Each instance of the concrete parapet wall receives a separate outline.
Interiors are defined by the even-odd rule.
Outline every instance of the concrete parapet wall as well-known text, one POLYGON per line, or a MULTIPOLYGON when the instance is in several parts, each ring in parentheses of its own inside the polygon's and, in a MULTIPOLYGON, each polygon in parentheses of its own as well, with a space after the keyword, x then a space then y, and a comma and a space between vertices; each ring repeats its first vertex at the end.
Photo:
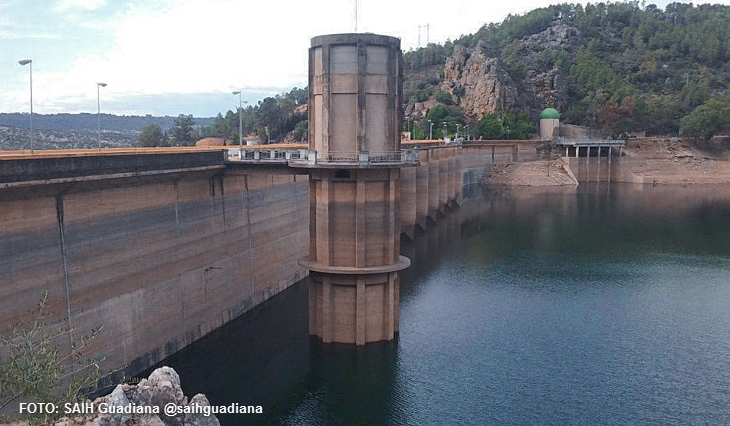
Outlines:
POLYGON ((88 180, 97 179, 101 175, 107 177, 124 177, 168 173, 179 171, 219 167, 223 166, 223 153, 219 151, 206 151, 200 150, 175 153, 167 151, 151 154, 147 153, 143 155, 132 153, 103 153, 106 155, 76 155, 60 156, 40 155, 36 157, 18 157, 0 160, 0 189, 8 187, 25 186, 36 184, 60 183, 72 180, 88 180))

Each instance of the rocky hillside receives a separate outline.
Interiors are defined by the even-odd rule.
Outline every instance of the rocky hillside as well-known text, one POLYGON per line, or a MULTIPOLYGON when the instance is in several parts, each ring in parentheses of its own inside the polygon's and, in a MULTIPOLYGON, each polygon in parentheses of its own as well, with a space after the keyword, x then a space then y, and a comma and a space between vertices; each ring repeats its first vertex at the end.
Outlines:
POLYGON ((515 83, 500 63, 499 59, 490 56, 486 45, 480 42, 475 48, 467 48, 461 45, 457 45, 452 56, 447 59, 444 70, 444 81, 441 88, 452 95, 452 102, 463 108, 468 115, 480 116, 486 113, 495 113, 501 110, 518 108, 518 92, 515 83))
POLYGON ((730 6, 671 3, 664 11, 654 5, 640 6, 638 1, 590 5, 561 4, 534 10, 524 15, 510 16, 501 23, 485 25, 477 33, 440 45, 433 44, 405 54, 406 80, 404 92, 411 106, 431 99, 448 107, 462 124, 478 121, 485 113, 497 114, 511 110, 526 111, 535 121, 540 111, 547 107, 559 109, 568 123, 598 127, 607 135, 630 131, 646 131, 651 134, 677 134, 681 126, 685 135, 704 137, 712 136, 696 130, 711 128, 711 134, 730 130, 730 100, 730 6))
POLYGON ((564 111, 568 108, 569 98, 567 77, 559 67, 539 67, 541 60, 547 56, 553 57, 565 52, 571 55, 576 55, 582 40, 578 29, 559 21, 541 32, 524 37, 516 44, 514 53, 527 70, 523 75, 519 75, 517 81, 513 80, 500 58, 493 51, 485 41, 479 40, 475 48, 468 48, 462 45, 456 45, 452 56, 446 60, 444 71, 444 81, 441 88, 452 95, 455 103, 463 108, 468 114, 480 116, 486 113, 495 113, 505 109, 526 109, 539 111, 548 106, 564 111))

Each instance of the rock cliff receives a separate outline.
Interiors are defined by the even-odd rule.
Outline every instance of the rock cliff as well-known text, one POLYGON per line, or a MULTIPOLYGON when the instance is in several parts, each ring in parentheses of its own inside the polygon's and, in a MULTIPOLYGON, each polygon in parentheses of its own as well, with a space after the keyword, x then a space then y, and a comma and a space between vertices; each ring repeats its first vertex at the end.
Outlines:
POLYGON ((565 65, 569 56, 574 55, 582 42, 580 31, 576 28, 557 20, 555 23, 542 32, 524 37, 515 44, 511 55, 507 58, 499 58, 487 44, 481 41, 473 48, 456 45, 452 56, 447 59, 444 70, 444 80, 441 89, 451 93, 453 101, 464 109, 465 113, 472 116, 480 116, 484 113, 494 113, 504 109, 525 109, 538 112, 549 106, 563 111, 567 108, 568 97, 565 65), (507 66, 506 61, 512 61, 512 67, 507 66))
POLYGON ((475 48, 469 49, 460 45, 456 45, 453 55, 447 59, 444 71, 444 81, 442 89, 451 93, 457 104, 463 108, 467 114, 481 116, 484 112, 493 113, 503 109, 508 109, 516 106, 518 97, 516 86, 507 72, 501 65, 498 58, 490 57, 488 46, 481 41, 475 48))

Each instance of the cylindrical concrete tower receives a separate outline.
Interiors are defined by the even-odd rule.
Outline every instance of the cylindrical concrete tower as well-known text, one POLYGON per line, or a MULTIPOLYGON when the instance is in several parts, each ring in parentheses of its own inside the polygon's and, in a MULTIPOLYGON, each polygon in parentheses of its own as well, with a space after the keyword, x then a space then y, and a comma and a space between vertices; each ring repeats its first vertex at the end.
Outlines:
POLYGON ((310 255, 301 263, 310 270, 309 304, 310 334, 319 336, 325 342, 364 343, 392 339, 398 330, 399 290, 398 271, 407 267, 411 261, 400 255, 399 192, 399 176, 401 161, 400 142, 402 83, 402 56, 399 39, 375 34, 339 34, 313 37, 309 57, 309 130, 310 156, 308 164, 300 166, 310 168, 310 255))

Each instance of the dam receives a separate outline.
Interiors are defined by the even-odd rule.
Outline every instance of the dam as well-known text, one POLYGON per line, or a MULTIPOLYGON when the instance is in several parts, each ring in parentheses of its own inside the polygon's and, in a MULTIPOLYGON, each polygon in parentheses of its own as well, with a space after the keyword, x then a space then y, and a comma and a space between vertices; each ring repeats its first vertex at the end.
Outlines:
MULTIPOLYGON (((102 331, 86 352, 105 356, 103 371, 129 377, 165 358, 300 281, 309 273, 298 261, 308 256, 310 237, 310 184, 307 170, 277 163, 230 161, 225 149, 204 148, 158 149, 151 148, 26 154, 5 152, 0 158, 0 268, 4 272, 0 287, 0 324, 9 327, 35 314, 34 309, 45 290, 49 295, 48 320, 57 325, 73 327, 76 337, 101 326, 102 331)), ((477 143, 458 146, 410 144, 418 156, 418 165, 400 167, 400 191, 402 200, 395 221, 404 238, 410 238, 459 205, 463 185, 479 179, 491 165, 493 143, 477 143)), ((495 161, 511 160, 514 147, 497 146, 495 161)), ((519 143, 517 149, 524 158, 536 155, 534 142, 519 143)), ((67 350, 72 341, 63 342, 60 350, 67 350)))

